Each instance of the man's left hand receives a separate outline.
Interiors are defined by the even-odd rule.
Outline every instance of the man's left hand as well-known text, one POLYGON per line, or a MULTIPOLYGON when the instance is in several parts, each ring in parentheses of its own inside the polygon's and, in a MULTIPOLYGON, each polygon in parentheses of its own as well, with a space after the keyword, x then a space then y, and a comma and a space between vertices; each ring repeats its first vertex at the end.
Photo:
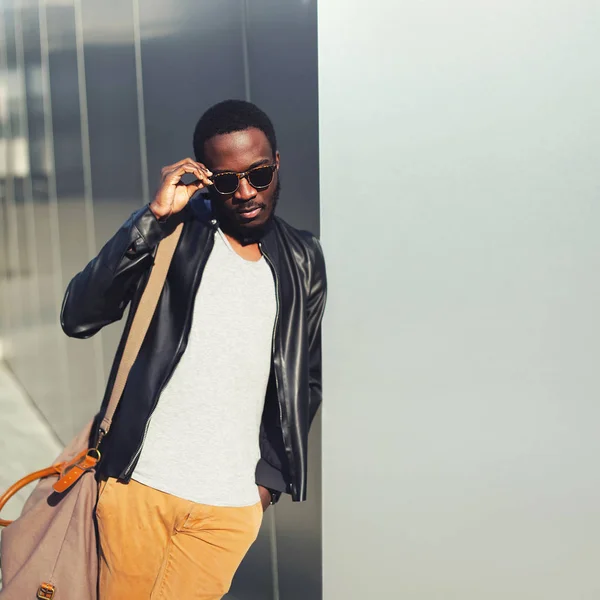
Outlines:
POLYGON ((258 487, 261 501, 263 509, 265 512, 270 505, 271 503, 271 493, 268 489, 264 487, 259 485, 258 487))

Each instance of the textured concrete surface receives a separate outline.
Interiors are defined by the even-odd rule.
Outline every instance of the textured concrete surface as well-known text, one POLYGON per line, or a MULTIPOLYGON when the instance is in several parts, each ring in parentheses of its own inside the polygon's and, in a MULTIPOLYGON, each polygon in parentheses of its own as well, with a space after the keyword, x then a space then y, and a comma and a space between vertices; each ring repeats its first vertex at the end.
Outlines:
MULTIPOLYGON (((49 466, 63 448, 46 422, 5 365, 0 362, 0 490, 4 490, 30 472, 49 466)), ((20 491, 8 504, 2 512, 2 518, 13 519, 19 515, 25 501, 31 490, 30 486, 20 491)))
MULTIPOLYGON (((0 493, 4 492, 8 487, 29 473, 49 465, 60 452, 62 446, 44 419, 4 363, 0 362, 0 493)), ((14 519, 19 516, 26 499, 35 485, 33 482, 13 497, 2 512, 2 517, 6 519, 14 519)), ((0 590, 2 584, 0 573, 0 590)))

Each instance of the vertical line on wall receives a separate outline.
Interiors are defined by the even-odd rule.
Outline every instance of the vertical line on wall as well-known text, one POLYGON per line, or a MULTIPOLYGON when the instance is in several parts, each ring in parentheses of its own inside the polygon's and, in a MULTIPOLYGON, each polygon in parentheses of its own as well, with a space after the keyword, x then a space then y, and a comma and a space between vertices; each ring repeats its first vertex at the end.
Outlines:
POLYGON ((244 77, 245 99, 247 102, 251 101, 250 75, 249 56, 249 48, 247 30, 248 11, 247 0, 241 0, 242 8, 242 47, 243 61, 244 77))
MULTIPOLYGON (((76 45, 81 135, 83 172, 84 178, 84 200, 86 220, 86 229, 88 248, 88 260, 97 254, 93 201, 89 124, 85 67, 83 28, 83 20, 81 0, 74 0, 76 45)), ((102 398, 105 376, 101 334, 92 338, 93 342, 96 372, 97 397, 102 398)))
MULTIPOLYGON (((50 234, 53 264, 53 281, 55 304, 56 310, 60 310, 64 286, 60 247, 60 232, 55 163, 52 105, 50 82, 49 59, 49 48, 47 22, 46 0, 40 0, 38 7, 40 34, 40 49, 42 84, 42 92, 44 123, 44 138, 48 184, 48 201, 50 234)), ((70 435, 74 435, 74 426, 71 407, 72 398, 68 370, 68 364, 66 340, 58 328, 56 332, 59 347, 61 375, 59 383, 64 406, 62 418, 69 420, 70 435)))
MULTIPOLYGON (((9 112, 6 119, 6 127, 4 132, 6 144, 5 166, 6 170, 5 199, 7 226, 7 260, 6 287, 4 292, 6 304, 10 309, 7 313, 7 327, 12 331, 13 325, 20 323, 20 303, 11 301, 11 297, 20 297, 20 289, 14 290, 15 286, 20 288, 20 281, 12 275, 19 275, 21 270, 18 249, 18 228, 14 195, 14 185, 12 155, 12 126, 9 112)), ((8 51, 6 31, 5 8, 0 2, 0 32, 4 33, 0 37, 0 52, 2 56, 3 66, 9 74, 8 59, 8 51)), ((8 89, 4 89, 6 104, 8 108, 8 89)), ((5 356, 9 359, 10 350, 5 356)))
POLYGON ((96 253, 95 227, 94 223, 92 182, 89 125, 85 68, 84 44, 83 39, 83 24, 81 0, 74 0, 76 47, 80 117, 84 191, 84 196, 88 249, 88 258, 92 258, 96 253))
MULTIPOLYGON (((1 282, 0 291, 1 299, 2 329, 0 333, 0 360, 4 359, 4 348, 2 340, 3 335, 8 336, 11 326, 11 316, 9 312, 11 304, 8 297, 8 286, 10 274, 10 257, 11 253, 10 242, 8 187, 8 181, 10 177, 8 160, 9 148, 9 124, 8 117, 2 127, 3 133, 2 138, 4 146, 4 161, 0 168, 4 173, 5 182, 2 188, 2 195, 0 199, 2 210, 0 217, 1 234, 3 239, 2 244, 2 251, 5 251, 4 264, 4 270, 0 275, 1 282)), ((0 3, 0 70, 8 74, 6 51, 6 38, 4 16, 4 8, 0 3)), ((5 86, 1 92, 0 102, 8 107, 8 94, 5 86)))
POLYGON ((150 202, 149 191, 147 154, 147 144, 145 118, 145 110, 143 92, 143 74, 142 69, 141 36, 140 17, 139 0, 133 0, 133 18, 135 59, 138 122, 139 141, 140 149, 140 158, 143 202, 146 204, 150 202))
MULTIPOLYGON (((23 30, 20 11, 22 7, 16 4, 14 8, 14 27, 17 70, 21 75, 19 79, 22 102, 20 102, 19 120, 25 142, 26 154, 27 172, 23 179, 23 205, 26 218, 25 227, 25 239, 28 255, 28 265, 23 265, 27 270, 22 269, 20 275, 26 278, 26 283, 29 293, 23 295, 23 304, 28 306, 35 316, 34 321, 40 322, 41 315, 38 280, 36 232, 35 227, 35 217, 32 178, 32 168, 30 152, 29 127, 29 119, 27 109, 27 93, 24 49, 23 30)), ((30 325, 29 318, 26 323, 21 323, 30 325)))
POLYGON ((276 510, 274 505, 270 513, 270 519, 271 523, 270 532, 271 562, 273 589, 273 600, 280 600, 279 578, 278 557, 277 537, 276 516, 276 510))

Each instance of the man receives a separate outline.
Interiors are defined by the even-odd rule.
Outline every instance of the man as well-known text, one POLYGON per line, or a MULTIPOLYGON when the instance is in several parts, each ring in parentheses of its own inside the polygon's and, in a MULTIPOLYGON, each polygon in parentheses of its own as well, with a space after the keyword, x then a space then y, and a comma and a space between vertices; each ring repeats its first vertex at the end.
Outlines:
MULTIPOLYGON (((147 280, 158 243, 182 221, 184 226, 154 318, 132 369, 109 434, 101 441, 100 490, 97 513, 101 552, 100 589, 101 599, 219 599, 228 591, 235 571, 259 532, 263 511, 285 491, 297 502, 306 499, 308 429, 321 402, 321 325, 326 293, 325 266, 319 242, 309 233, 298 231, 274 215, 280 190, 279 173, 280 158, 273 126, 267 115, 251 103, 230 100, 213 106, 200 118, 194 133, 195 160, 185 159, 163 169, 161 186, 151 204, 136 212, 67 288, 61 323, 68 336, 86 338, 121 318, 130 305, 124 340, 147 280), (191 184, 181 180, 186 173, 195 178, 191 184)), ((117 372, 114 365, 98 422, 102 417, 117 372)), ((114 362, 117 366, 125 344, 121 342, 114 362)))

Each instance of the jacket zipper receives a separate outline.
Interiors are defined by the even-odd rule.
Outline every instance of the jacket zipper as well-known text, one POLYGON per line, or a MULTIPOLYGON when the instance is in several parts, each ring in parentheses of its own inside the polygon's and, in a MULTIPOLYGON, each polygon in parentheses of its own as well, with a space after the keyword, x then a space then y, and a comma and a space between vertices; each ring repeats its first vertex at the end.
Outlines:
MULTIPOLYGON (((272 362, 275 352, 275 345, 276 335, 279 324, 280 302, 279 279, 274 266, 270 258, 263 248, 262 242, 259 242, 259 247, 262 253, 270 267, 275 281, 276 301, 276 313, 272 339, 272 362)), ((282 435, 287 455, 288 446, 283 420, 283 412, 280 398, 279 385, 276 366, 274 364, 273 368, 275 379, 275 383, 282 435)), ((288 459, 290 471, 293 479, 294 468, 290 461, 288 459)))
POLYGON ((131 476, 134 465, 142 451, 147 434, 150 422, 163 390, 169 382, 175 370, 174 363, 180 351, 184 338, 191 329, 193 318, 193 309, 201 278, 205 265, 208 248, 209 244, 211 250, 213 246, 215 230, 213 229, 210 241, 205 248, 202 255, 200 266, 196 274, 196 280, 194 283, 194 290, 193 299, 190 304, 186 318, 186 325, 184 332, 179 341, 176 352, 174 354, 168 373, 163 382, 156 397, 152 410, 146 422, 143 438, 135 454, 125 469, 121 474, 120 479, 131 476))

